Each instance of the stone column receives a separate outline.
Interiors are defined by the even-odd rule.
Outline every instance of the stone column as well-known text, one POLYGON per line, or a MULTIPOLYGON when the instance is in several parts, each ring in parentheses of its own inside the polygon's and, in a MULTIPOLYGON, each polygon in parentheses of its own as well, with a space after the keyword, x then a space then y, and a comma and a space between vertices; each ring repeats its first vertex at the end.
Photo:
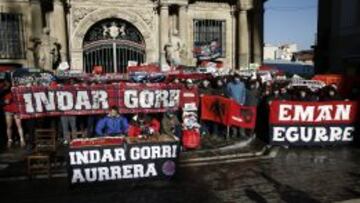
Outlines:
POLYGON ((183 63, 186 64, 188 63, 189 57, 188 49, 190 46, 188 38, 188 25, 187 10, 187 6, 185 5, 181 5, 179 8, 179 12, 178 19, 179 19, 178 23, 179 27, 178 26, 179 32, 179 36, 180 38, 183 42, 185 44, 186 54, 184 54, 184 59, 183 63))
POLYGON ((32 0, 30 1, 31 17, 31 32, 32 37, 40 38, 40 37, 42 33, 43 24, 42 21, 42 15, 41 4, 40 0, 32 0))
POLYGON ((160 37, 159 42, 160 60, 160 64, 166 64, 165 53, 164 49, 165 45, 169 42, 169 9, 168 5, 164 4, 162 5, 160 5, 160 26, 159 31, 160 37))
POLYGON ((249 33, 248 19, 248 15, 247 11, 251 8, 252 4, 251 5, 252 2, 248 0, 239 0, 239 14, 238 18, 239 34, 238 33, 239 41, 238 39, 239 47, 239 63, 238 68, 247 68, 249 64, 250 56, 250 46, 249 42, 250 38, 249 33))
POLYGON ((61 0, 54 0, 53 11, 52 18, 52 22, 50 22, 54 25, 50 27, 54 29, 55 30, 52 30, 53 35, 58 41, 61 45, 61 50, 60 50, 62 61, 68 61, 68 45, 67 36, 66 19, 64 7, 64 2, 61 0))
POLYGON ((237 64, 236 44, 237 40, 237 28, 236 23, 237 15, 237 10, 236 6, 232 6, 231 9, 230 13, 231 15, 232 32, 232 36, 231 40, 232 40, 231 46, 232 50, 232 54, 231 58, 232 64, 231 68, 234 69, 236 68, 237 64))
POLYGON ((262 63, 263 53, 263 15, 264 11, 263 6, 261 2, 258 2, 258 6, 257 4, 255 11, 254 9, 254 15, 253 22, 254 26, 253 35, 253 49, 254 59, 254 63, 260 64, 262 63))

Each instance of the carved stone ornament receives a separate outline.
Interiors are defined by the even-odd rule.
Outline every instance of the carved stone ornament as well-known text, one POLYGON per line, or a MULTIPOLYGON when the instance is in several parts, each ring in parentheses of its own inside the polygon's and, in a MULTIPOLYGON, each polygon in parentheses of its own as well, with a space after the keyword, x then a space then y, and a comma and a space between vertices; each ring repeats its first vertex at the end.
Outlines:
POLYGON ((92 26, 86 34, 84 39, 84 43, 89 43, 100 40, 105 40, 109 39, 118 40, 127 40, 142 44, 144 43, 144 40, 140 32, 130 23, 124 20, 113 18, 111 19, 107 19, 100 21, 92 26))
POLYGON ((88 14, 94 11, 95 10, 97 9, 95 8, 89 8, 82 7, 78 8, 74 8, 73 11, 73 27, 75 28, 82 19, 88 14))

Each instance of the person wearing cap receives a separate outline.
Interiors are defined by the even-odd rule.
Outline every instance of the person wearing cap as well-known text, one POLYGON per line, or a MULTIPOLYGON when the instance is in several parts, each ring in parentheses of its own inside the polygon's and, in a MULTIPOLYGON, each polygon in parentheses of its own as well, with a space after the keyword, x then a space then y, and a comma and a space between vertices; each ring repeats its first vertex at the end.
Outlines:
POLYGON ((96 126, 96 134, 99 136, 110 136, 123 135, 127 134, 128 130, 128 122, 126 118, 120 115, 117 107, 116 106, 112 106, 108 115, 103 118, 99 120, 96 126))
POLYGON ((175 136, 180 138, 181 136, 181 125, 175 113, 170 111, 167 111, 163 116, 162 120, 161 121, 161 132, 162 134, 175 136))

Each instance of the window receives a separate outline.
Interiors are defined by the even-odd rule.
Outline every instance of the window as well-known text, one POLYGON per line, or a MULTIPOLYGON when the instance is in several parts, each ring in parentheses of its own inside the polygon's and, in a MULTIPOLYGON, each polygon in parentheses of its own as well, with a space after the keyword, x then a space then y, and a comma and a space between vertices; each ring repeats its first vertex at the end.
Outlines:
POLYGON ((23 32, 22 14, 10 13, 0 13, 0 59, 24 59, 25 57, 24 47, 23 32))
POLYGON ((225 57, 225 46, 226 42, 225 21, 223 20, 217 20, 195 19, 193 22, 194 33, 193 31, 194 39, 194 53, 196 57, 208 55, 220 54, 221 57, 225 57))

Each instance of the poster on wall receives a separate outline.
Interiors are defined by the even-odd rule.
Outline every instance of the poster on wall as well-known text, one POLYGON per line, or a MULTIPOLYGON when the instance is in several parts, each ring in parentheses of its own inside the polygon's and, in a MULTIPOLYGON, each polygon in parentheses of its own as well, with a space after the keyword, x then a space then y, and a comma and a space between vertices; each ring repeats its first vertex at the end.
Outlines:
POLYGON ((270 112, 269 119, 270 131, 269 135, 271 144, 276 145, 296 145, 300 146, 315 145, 330 145, 351 143, 354 139, 354 133, 357 120, 357 102, 347 101, 312 102, 284 101, 273 101, 270 105, 270 112))
POLYGON ((150 142, 133 144, 129 144, 125 142, 121 144, 93 145, 70 147, 68 154, 67 166, 68 178, 71 185, 78 185, 118 181, 155 180, 167 180, 176 174, 177 159, 179 154, 179 143, 176 141, 168 141, 166 142, 150 142))
POLYGON ((19 112, 21 118, 24 119, 47 116, 74 115, 105 114, 111 106, 118 106, 120 113, 133 113, 144 112, 149 113, 164 112, 170 110, 174 111, 178 109, 182 100, 181 92, 184 90, 183 85, 177 84, 153 83, 149 84, 131 83, 115 83, 113 84, 100 84, 88 86, 73 86, 67 85, 54 87, 36 86, 28 87, 20 86, 12 89, 19 112))

